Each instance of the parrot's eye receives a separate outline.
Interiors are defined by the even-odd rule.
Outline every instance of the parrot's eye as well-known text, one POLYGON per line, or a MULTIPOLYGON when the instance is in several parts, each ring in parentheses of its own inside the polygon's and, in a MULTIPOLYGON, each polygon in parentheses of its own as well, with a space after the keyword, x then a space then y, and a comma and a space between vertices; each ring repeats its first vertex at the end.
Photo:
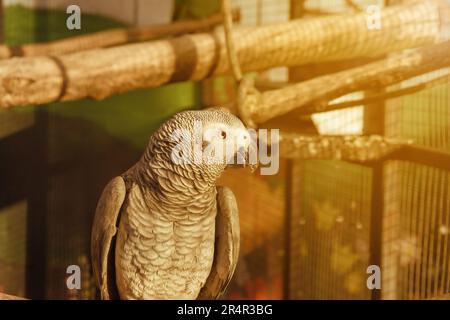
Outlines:
POLYGON ((221 135, 222 139, 225 139, 227 135, 225 131, 221 131, 221 135))

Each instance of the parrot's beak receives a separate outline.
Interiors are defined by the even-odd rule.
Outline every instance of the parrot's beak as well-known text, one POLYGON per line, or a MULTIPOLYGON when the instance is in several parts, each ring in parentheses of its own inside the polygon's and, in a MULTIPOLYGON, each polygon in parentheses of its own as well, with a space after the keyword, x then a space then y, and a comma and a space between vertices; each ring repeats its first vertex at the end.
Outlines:
POLYGON ((240 147, 233 157, 232 161, 231 161, 227 164, 227 168, 241 168, 250 167, 250 168, 252 172, 256 169, 257 165, 255 164, 250 163, 250 152, 249 147, 243 148, 245 147, 240 147))
POLYGON ((253 172, 256 165, 250 162, 254 157, 249 156, 252 149, 251 138, 247 130, 238 130, 235 134, 235 146, 237 150, 228 162, 227 167, 232 168, 237 168, 250 167, 253 172))
POLYGON ((249 162, 249 152, 248 148, 240 147, 234 155, 233 157, 233 161, 232 161, 226 166, 229 167, 240 168, 248 166, 249 162))

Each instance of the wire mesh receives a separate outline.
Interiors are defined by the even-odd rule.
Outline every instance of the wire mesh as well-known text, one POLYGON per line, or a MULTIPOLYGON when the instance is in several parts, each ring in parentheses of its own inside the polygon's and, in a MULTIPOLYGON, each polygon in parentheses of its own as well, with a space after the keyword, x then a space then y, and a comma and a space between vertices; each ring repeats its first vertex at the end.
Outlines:
MULTIPOLYGON (((450 256, 448 247, 450 211, 448 200, 450 189, 449 172, 434 168, 407 162, 396 161, 385 166, 386 199, 384 217, 387 230, 383 242, 384 269, 389 273, 383 278, 383 296, 387 299, 427 299, 438 298, 450 292, 449 282, 450 274, 450 256)), ((386 135, 413 139, 415 144, 446 152, 450 151, 450 84, 443 84, 414 94, 390 100, 386 104, 386 135)), ((450 69, 444 69, 400 83, 399 87, 406 87, 448 73, 450 69)), ((450 22, 444 19, 442 24, 441 41, 450 40, 450 22)))
MULTIPOLYGON (((449 173, 438 169, 404 162, 387 163, 385 176, 386 188, 391 191, 386 203, 385 219, 394 220, 397 226, 384 245, 386 258, 386 269, 395 269, 399 279, 386 278, 382 281, 390 289, 385 292, 386 298, 419 299, 436 298, 450 291, 445 279, 449 278, 450 270, 446 267, 449 263, 449 256, 447 247, 449 210, 447 201, 449 197, 449 173), (391 199, 393 193, 397 194, 398 200, 391 199)), ((386 135, 411 138, 417 144, 445 151, 450 151, 450 108, 449 85, 442 85, 411 95, 387 102, 386 123, 386 135)))
POLYGON ((369 238, 371 206, 371 170, 362 166, 336 161, 299 161, 294 164, 292 197, 293 205, 291 228, 291 233, 290 297, 296 299, 366 299, 370 297, 370 291, 365 287, 366 271, 369 261, 369 238))
POLYGON ((448 247, 450 212, 449 202, 450 196, 450 173, 445 171, 412 163, 396 162, 386 167, 385 175, 386 179, 386 197, 385 224, 383 244, 383 270, 387 271, 383 278, 383 297, 387 299, 426 299, 437 298, 450 292, 449 281, 450 273, 449 264, 450 252, 448 247))
MULTIPOLYGON (((416 160, 411 158, 412 162, 392 161, 384 165, 383 181, 382 252, 382 299, 425 299, 438 298, 449 293, 448 280, 450 276, 448 240, 449 220, 449 173, 443 170, 412 163, 416 160)), ((353 182, 355 190, 368 185, 367 192, 371 194, 370 185, 373 173, 371 169, 360 167, 361 176, 333 168, 332 162, 305 161, 294 165, 296 169, 293 196, 295 203, 293 207, 291 267, 291 296, 295 298, 346 298, 351 297, 345 289, 345 283, 341 276, 330 273, 330 243, 339 243, 334 227, 326 237, 314 230, 311 219, 323 207, 330 221, 347 207, 352 201, 345 183, 353 182), (322 197, 321 206, 314 205, 317 197, 322 197), (338 201, 345 198, 345 205, 340 205, 338 201), (338 289, 329 283, 339 283, 338 289)), ((449 150, 450 107, 449 85, 441 85, 418 93, 387 101, 385 110, 384 130, 387 137, 410 138, 417 144, 445 151, 449 150)), ((336 111, 313 116, 314 121, 322 134, 331 133, 359 133, 353 129, 363 130, 362 106, 350 110, 336 111)), ((310 0, 305 2, 305 8, 339 12, 346 11, 344 1, 316 1, 310 0)), ((406 87, 449 72, 440 70, 433 73, 403 82, 398 87, 406 87)), ((367 274, 361 274, 357 286, 362 293, 356 298, 370 298, 365 282, 367 274)), ((443 23, 441 40, 449 39, 449 23, 443 23)), ((358 266, 360 273, 369 265, 367 255, 358 266)), ((363 212, 367 218, 374 214, 368 204, 363 212)), ((354 1, 361 6, 375 3, 354 1)), ((346 249, 350 261, 352 257, 350 249, 346 249)), ((356 99, 350 95, 341 99, 356 99)), ((367 250, 369 241, 366 236, 365 243, 367 250)), ((348 235, 354 236, 354 232, 347 230, 348 235)), ((365 231, 370 234, 370 225, 365 231)))

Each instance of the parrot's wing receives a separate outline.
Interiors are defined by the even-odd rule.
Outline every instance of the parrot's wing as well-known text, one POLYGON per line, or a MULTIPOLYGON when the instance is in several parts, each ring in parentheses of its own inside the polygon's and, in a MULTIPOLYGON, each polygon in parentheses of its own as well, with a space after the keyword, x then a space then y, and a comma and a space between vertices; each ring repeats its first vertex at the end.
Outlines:
POLYGON ((122 177, 116 177, 110 181, 103 191, 97 206, 92 229, 91 240, 91 252, 93 269, 97 284, 100 289, 102 299, 109 299, 118 298, 115 276, 115 264, 114 260, 115 244, 115 240, 117 229, 120 210, 124 201, 126 194, 126 189, 125 182, 122 177))
POLYGON ((217 191, 218 210, 216 220, 216 234, 214 256, 213 264, 209 275, 205 284, 198 295, 197 299, 216 299, 221 297, 228 285, 234 273, 238 259, 240 240, 240 233, 238 209, 235 197, 233 193, 229 188, 223 187, 217 187, 217 191))

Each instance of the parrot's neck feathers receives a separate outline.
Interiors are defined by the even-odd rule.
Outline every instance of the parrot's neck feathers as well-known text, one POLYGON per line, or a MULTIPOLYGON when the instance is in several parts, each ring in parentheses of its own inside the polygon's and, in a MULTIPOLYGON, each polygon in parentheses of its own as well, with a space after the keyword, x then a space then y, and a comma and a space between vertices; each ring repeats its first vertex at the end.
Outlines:
POLYGON ((187 171, 168 166, 151 166, 151 163, 145 162, 140 162, 135 165, 132 171, 128 173, 134 182, 138 184, 141 193, 148 208, 156 208, 158 212, 169 214, 170 219, 177 219, 187 212, 192 215, 196 215, 196 211, 201 216, 206 213, 211 211, 210 209, 215 206, 215 201, 217 192, 214 179, 192 173, 187 174, 187 171), (199 206, 204 209, 198 210, 199 206))
POLYGON ((146 188, 150 188, 158 193, 171 197, 175 194, 182 195, 184 194, 189 195, 202 194, 213 191, 215 188, 217 179, 220 177, 219 167, 215 171, 212 167, 207 170, 202 170, 196 166, 186 165, 178 165, 171 162, 170 159, 165 159, 161 156, 157 156, 150 159, 144 156, 136 167, 135 173, 137 180, 141 182, 142 187, 146 188))

